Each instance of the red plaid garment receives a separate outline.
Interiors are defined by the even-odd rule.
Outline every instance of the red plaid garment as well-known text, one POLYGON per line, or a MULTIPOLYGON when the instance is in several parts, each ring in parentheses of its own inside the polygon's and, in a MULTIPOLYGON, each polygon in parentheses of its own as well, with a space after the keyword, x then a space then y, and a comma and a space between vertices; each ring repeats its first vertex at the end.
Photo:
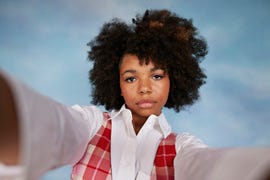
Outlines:
MULTIPOLYGON (((96 134, 90 141, 88 145, 87 149, 83 157, 73 168, 71 176, 71 179, 76 180, 86 179, 99 180, 112 180, 111 171, 110 144, 111 142, 111 121, 108 113, 104 113, 104 121, 101 127, 96 134)), ((157 150, 156 157, 155 157, 153 169, 151 175, 151 180, 174 180, 174 169, 173 162, 176 155, 175 144, 176 134, 172 133, 169 136, 161 141, 157 150)))
POLYGON ((111 176, 111 160, 110 153, 111 131, 111 120, 108 119, 110 118, 108 114, 109 113, 104 113, 104 121, 101 127, 96 134, 90 141, 88 145, 87 149, 84 155, 80 161, 75 165, 74 165, 71 176, 71 179, 75 180, 84 179, 91 180, 89 179, 95 180, 93 179, 100 180, 107 180, 112 179, 111 176))
POLYGON ((154 162, 154 166, 151 175, 151 180, 174 180, 174 166, 173 162, 176 155, 175 143, 176 139, 176 134, 172 133, 171 134, 161 141, 157 150, 156 156, 154 162))

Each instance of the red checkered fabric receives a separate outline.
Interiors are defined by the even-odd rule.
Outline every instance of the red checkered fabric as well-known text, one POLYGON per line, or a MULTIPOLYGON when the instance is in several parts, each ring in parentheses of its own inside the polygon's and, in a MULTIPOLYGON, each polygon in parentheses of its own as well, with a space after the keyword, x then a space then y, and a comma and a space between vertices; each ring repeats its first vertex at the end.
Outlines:
POLYGON ((104 121, 101 127, 95 135, 90 141, 88 145, 87 149, 84 155, 80 161, 75 165, 74 165, 71 176, 71 179, 75 180, 79 180, 85 179, 90 180, 107 180, 111 179, 111 160, 110 153, 111 131, 111 120, 108 119, 110 118, 108 114, 109 113, 104 113, 104 121))
POLYGON ((154 162, 154 166, 151 175, 151 180, 174 180, 174 164, 173 166, 174 159, 176 155, 175 143, 176 139, 176 134, 172 133, 169 136, 161 141, 157 150, 156 156, 154 162))
MULTIPOLYGON (((112 180, 111 171, 111 158, 110 154, 111 132, 111 121, 108 113, 104 113, 104 121, 101 127, 96 134, 90 141, 87 148, 86 152, 82 158, 73 168, 71 176, 71 179, 76 180, 80 180, 84 179, 91 180, 112 180)), ((173 162, 176 155, 175 144, 176 134, 171 133, 169 136, 161 141, 157 150, 153 168, 151 175, 151 180, 174 180, 174 169, 173 162)))

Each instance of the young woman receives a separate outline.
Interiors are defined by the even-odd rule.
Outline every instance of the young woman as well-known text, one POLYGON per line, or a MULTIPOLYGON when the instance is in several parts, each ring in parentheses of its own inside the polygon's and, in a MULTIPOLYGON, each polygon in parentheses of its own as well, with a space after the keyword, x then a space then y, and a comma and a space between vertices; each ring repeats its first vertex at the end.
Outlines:
POLYGON ((221 151, 207 150, 206 145, 190 134, 174 134, 162 111, 163 107, 173 109, 178 113, 184 106, 193 104, 199 97, 199 88, 205 81, 206 77, 199 65, 200 60, 207 54, 207 46, 204 40, 199 36, 191 21, 181 17, 167 10, 148 10, 142 15, 137 15, 130 25, 115 18, 104 25, 97 37, 90 43, 89 60, 93 62, 93 68, 90 72, 90 80, 92 84, 93 105, 104 105, 108 112, 103 112, 95 106, 79 106, 67 107, 37 93, 28 88, 5 73, 0 77, 1 95, 0 105, 7 109, 1 112, 1 124, 0 145, 7 148, 0 150, 0 160, 10 167, 2 166, 11 172, 5 176, 35 179, 51 169, 68 164, 73 164, 71 179, 171 179, 177 178, 191 179, 197 175, 205 179, 203 172, 210 172, 212 166, 198 166, 201 162, 206 163, 205 158, 209 160, 213 156, 214 163, 221 151), (195 168, 198 173, 193 173, 195 168), (209 153, 214 155, 209 157, 209 153))

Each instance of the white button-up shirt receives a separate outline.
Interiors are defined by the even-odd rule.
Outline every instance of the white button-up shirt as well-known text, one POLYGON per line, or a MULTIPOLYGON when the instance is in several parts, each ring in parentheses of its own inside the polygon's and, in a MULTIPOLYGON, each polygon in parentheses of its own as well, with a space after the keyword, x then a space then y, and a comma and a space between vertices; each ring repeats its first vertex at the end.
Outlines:
MULTIPOLYGON (((158 116, 152 115, 149 117, 137 135, 135 133, 132 123, 132 118, 131 111, 124 106, 118 111, 112 111, 110 114, 112 121, 111 148, 112 177, 117 180, 126 179, 127 176, 131 179, 150 179, 150 177, 156 152, 161 139, 167 137, 171 132, 171 128, 166 119, 163 113, 158 116)), ((193 136, 187 134, 177 135, 176 143, 176 147, 177 153, 187 147, 191 150, 194 148, 201 148, 206 146, 193 136)), ((97 127, 95 128, 95 132, 91 132, 91 137, 99 129, 102 118, 102 112, 98 110, 93 106, 84 106, 84 107, 76 105, 72 108, 85 115, 82 116, 90 119, 85 121, 93 121, 91 116, 93 116, 93 110, 96 114, 95 116, 101 117, 99 119, 95 119, 97 127)))
MULTIPOLYGON (((89 140, 93 137, 100 127, 103 120, 103 112, 95 106, 82 106, 76 105, 72 107, 65 106, 35 92, 28 87, 13 79, 8 76, 7 77, 14 93, 16 103, 20 122, 21 131, 21 165, 23 168, 23 176, 27 179, 35 179, 51 169, 68 164, 75 164, 83 155, 89 140)), ((147 120, 137 135, 133 128, 131 111, 124 106, 118 111, 112 111, 110 114, 112 121, 111 148, 111 155, 112 175, 113 179, 121 180, 127 177, 130 179, 149 179, 151 172, 157 148, 161 139, 167 137, 171 132, 171 128, 166 119, 163 113, 158 116, 151 115, 147 120)), ((176 143, 176 151, 183 154, 195 148, 206 147, 198 139, 191 135, 183 134, 177 136, 176 143)))

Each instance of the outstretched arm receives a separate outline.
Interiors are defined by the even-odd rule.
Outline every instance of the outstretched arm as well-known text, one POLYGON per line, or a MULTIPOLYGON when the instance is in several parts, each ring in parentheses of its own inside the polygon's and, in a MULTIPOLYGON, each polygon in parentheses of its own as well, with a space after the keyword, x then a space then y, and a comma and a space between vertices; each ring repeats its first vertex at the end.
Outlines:
POLYGON ((188 180, 198 180, 196 179, 205 180, 237 180, 241 179, 256 180, 270 180, 270 147, 255 147, 251 148, 243 147, 229 147, 227 148, 199 148, 187 151, 188 150, 183 150, 182 152, 177 154, 174 160, 175 175, 175 179, 188 180))
POLYGON ((18 163, 19 161, 19 138, 18 117, 16 111, 16 107, 14 102, 14 98, 10 87, 6 80, 0 75, 0 162, 1 162, 7 165, 14 165, 18 163))
POLYGON ((76 105, 72 107, 66 106, 52 99, 37 92, 0 69, 0 177, 6 173, 1 167, 1 163, 12 166, 17 165, 22 168, 22 175, 27 179, 37 179, 42 175, 50 170, 65 165, 75 163, 81 158, 90 139, 100 126, 103 119, 103 115, 101 111, 95 107, 89 106, 85 107, 76 105))

